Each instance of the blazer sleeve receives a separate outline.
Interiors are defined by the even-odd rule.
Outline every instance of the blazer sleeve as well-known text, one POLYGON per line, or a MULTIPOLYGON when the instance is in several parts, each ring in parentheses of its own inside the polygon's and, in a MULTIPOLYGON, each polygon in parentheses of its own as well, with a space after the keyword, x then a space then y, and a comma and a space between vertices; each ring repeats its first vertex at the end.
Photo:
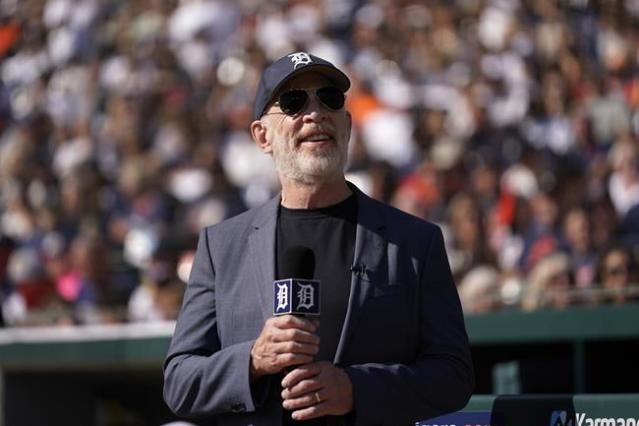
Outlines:
POLYGON ((356 425, 382 424, 387 425, 407 424, 431 418, 463 408, 468 402, 474 387, 474 375, 468 340, 465 329, 461 307, 450 269, 440 228, 435 228, 423 262, 424 266, 419 278, 420 316, 420 333, 419 351, 414 362, 406 364, 391 364, 369 363, 344 367, 353 384, 356 425))
POLYGON ((190 277, 185 293, 182 307, 164 364, 164 399, 168 406, 174 413, 185 417, 208 416, 222 413, 254 411, 255 407, 249 379, 250 350, 254 341, 249 341, 223 348, 218 334, 215 289, 215 272, 209 247, 208 234, 205 229, 200 235, 190 277))

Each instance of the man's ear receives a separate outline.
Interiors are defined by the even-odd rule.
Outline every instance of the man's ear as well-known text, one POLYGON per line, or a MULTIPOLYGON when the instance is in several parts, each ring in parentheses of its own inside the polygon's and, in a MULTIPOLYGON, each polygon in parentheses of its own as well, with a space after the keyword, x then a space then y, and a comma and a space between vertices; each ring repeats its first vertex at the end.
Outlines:
POLYGON ((348 131, 348 136, 346 140, 350 142, 350 138, 352 129, 352 116, 350 112, 350 111, 347 110, 346 112, 348 131))
POLYGON ((251 123, 250 128, 252 138, 261 150, 266 153, 272 153, 272 147, 270 142, 267 136, 267 130, 266 126, 264 122, 260 120, 256 120, 251 123))

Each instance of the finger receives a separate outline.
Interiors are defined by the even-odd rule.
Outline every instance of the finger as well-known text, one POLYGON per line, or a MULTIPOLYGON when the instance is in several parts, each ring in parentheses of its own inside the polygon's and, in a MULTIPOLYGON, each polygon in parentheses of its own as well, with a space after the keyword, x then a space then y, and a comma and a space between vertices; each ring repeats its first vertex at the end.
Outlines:
POLYGON ((309 344, 318 346, 320 342, 319 336, 308 332, 295 329, 287 329, 283 330, 275 327, 270 327, 264 329, 258 339, 259 342, 273 344, 283 342, 295 342, 305 344, 309 344))
POLYGON ((292 412, 291 417, 295 420, 306 420, 316 418, 325 415, 329 414, 328 411, 329 404, 326 402, 321 402, 292 412))
POLYGON ((319 326, 319 322, 304 318, 300 316, 290 315, 284 315, 276 317, 269 320, 277 327, 282 329, 295 328, 303 330, 311 333, 315 333, 319 326))
POLYGON ((310 363, 298 367, 287 374, 283 379, 281 383, 282 387, 286 388, 290 388, 294 386, 299 382, 305 379, 311 378, 316 376, 320 373, 322 368, 320 363, 310 363))
POLYGON ((318 390, 316 391, 307 393, 301 396, 294 398, 288 398, 283 400, 283 407, 288 410, 297 410, 312 406, 322 402, 321 397, 318 390))
POLYGON ((319 391, 322 387, 320 383, 313 378, 309 379, 302 380, 293 386, 292 387, 284 388, 281 393, 282 399, 292 399, 300 397, 313 392, 319 391))
POLYGON ((320 341, 319 337, 315 334, 297 329, 279 329, 273 333, 272 337, 272 341, 279 342, 283 342, 292 341, 302 343, 306 343, 310 344, 319 345, 320 341))
POLYGON ((286 354, 288 353, 295 354, 316 355, 319 351, 319 345, 315 344, 301 343, 293 341, 286 341, 286 342, 273 343, 273 349, 274 353, 279 354, 286 354))
POLYGON ((313 356, 309 355, 301 354, 297 354, 285 353, 283 354, 278 354, 275 358, 276 368, 280 371, 285 368, 290 367, 295 367, 301 365, 306 364, 313 361, 313 356))

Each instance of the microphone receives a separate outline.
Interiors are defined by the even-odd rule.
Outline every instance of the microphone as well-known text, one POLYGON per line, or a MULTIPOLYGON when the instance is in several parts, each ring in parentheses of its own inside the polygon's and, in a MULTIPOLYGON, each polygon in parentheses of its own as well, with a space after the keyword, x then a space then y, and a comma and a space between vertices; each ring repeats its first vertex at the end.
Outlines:
POLYGON ((303 246, 290 246, 283 253, 282 271, 280 275, 288 278, 274 281, 273 286, 274 316, 290 314, 313 317, 320 316, 320 281, 312 279, 314 274, 315 266, 315 255, 310 248, 303 246))

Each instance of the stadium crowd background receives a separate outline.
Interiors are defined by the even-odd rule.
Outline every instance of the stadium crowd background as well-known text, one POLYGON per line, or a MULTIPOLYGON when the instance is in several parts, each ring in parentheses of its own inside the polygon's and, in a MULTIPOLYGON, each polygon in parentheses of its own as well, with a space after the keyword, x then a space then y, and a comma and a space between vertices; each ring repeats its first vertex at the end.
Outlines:
POLYGON ((270 159, 255 147, 247 133, 259 71, 272 59, 299 49, 325 57, 347 70, 353 84, 347 99, 354 121, 348 177, 370 195, 443 226, 452 267, 466 313, 479 313, 499 309, 561 308, 573 304, 622 303, 636 297, 639 220, 639 0, 428 0, 298 0, 294 1, 222 0, 0 0, 0 297, 3 326, 87 324, 172 319, 178 310, 199 230, 266 200, 279 190, 270 159))

